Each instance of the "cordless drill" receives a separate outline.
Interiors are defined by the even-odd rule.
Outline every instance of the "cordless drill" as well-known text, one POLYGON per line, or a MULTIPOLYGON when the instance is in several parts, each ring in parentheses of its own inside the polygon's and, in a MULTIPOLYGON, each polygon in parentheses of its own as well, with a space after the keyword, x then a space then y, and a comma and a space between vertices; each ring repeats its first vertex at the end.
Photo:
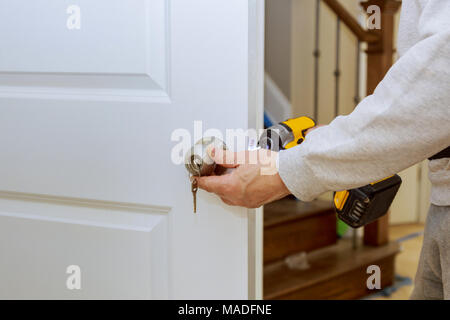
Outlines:
MULTIPOLYGON (((334 204, 336 212, 339 218, 351 227, 356 228, 364 226, 378 219, 386 214, 395 197, 402 182, 401 178, 397 174, 381 180, 355 189, 340 191, 334 193, 334 204)), ((258 145, 261 148, 275 151, 286 150, 301 144, 305 139, 307 131, 316 125, 314 121, 307 117, 300 117, 298 118, 290 119, 275 125, 265 130, 261 136, 258 145)))

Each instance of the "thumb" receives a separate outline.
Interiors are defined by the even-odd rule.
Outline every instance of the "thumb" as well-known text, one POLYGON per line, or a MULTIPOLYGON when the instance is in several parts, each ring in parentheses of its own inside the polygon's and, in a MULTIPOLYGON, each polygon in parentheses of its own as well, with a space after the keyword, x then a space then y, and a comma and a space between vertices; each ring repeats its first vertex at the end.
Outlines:
MULTIPOLYGON (((218 164, 223 167, 228 168, 235 168, 241 164, 242 164, 242 159, 240 159, 242 156, 241 152, 233 152, 228 150, 224 150, 221 148, 216 148, 214 147, 210 149, 208 153, 211 158, 218 164)), ((244 162, 245 160, 245 154, 243 155, 244 157, 244 162)))

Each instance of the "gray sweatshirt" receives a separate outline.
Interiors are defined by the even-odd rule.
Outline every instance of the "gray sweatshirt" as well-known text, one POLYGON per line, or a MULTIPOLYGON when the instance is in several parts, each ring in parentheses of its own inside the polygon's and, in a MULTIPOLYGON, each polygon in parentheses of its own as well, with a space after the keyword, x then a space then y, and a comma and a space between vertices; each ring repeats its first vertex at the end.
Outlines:
MULTIPOLYGON (((363 100, 350 115, 338 117, 328 125, 312 131, 301 146, 280 152, 279 157, 279 173, 286 186, 295 196, 304 201, 310 201, 326 191, 338 191, 362 186, 399 172, 437 153, 450 145, 450 0, 403 0, 398 47, 400 57, 376 89, 374 93, 363 100)), ((429 177, 432 183, 431 202, 439 206, 450 206, 450 158, 430 161, 430 172, 429 177)))

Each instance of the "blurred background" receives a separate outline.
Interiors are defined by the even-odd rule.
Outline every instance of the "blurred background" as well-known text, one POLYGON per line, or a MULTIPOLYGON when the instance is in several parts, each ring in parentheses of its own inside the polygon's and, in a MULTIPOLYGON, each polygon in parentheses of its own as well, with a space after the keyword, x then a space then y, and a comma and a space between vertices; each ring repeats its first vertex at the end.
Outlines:
MULTIPOLYGON (((294 299, 301 298, 350 299, 359 298, 408 299, 413 287, 412 283, 416 270, 422 242, 422 234, 429 204, 430 185, 427 176, 427 160, 400 173, 403 183, 386 219, 366 232, 361 229, 354 232, 335 220, 331 205, 332 194, 327 194, 310 205, 291 199, 284 199, 265 208, 264 260, 264 294, 266 298, 294 299), (365 289, 366 267, 372 264, 384 265, 384 290, 373 292, 365 289), (300 268, 288 267, 291 261, 297 261, 300 268), (347 279, 345 285, 335 279, 347 279), (349 284, 352 278, 356 280, 359 284, 349 284)), ((266 0, 265 99, 266 122, 273 123, 294 116, 306 115, 315 118, 319 124, 327 124, 338 115, 350 114, 360 100, 371 93, 389 67, 386 61, 394 62, 398 57, 395 48, 402 2, 393 0, 360 1, 352 0, 266 0), (367 31, 367 7, 376 4, 381 10, 381 30, 367 31), (370 40, 369 33, 378 36, 378 40, 370 40)))

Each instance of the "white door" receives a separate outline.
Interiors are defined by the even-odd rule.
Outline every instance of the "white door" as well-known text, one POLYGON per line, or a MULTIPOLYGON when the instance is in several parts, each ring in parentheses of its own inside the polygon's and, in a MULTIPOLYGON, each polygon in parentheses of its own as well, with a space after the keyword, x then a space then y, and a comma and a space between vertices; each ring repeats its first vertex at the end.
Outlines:
POLYGON ((193 213, 191 192, 185 167, 171 162, 171 152, 176 143, 171 140, 172 132, 180 127, 192 131, 195 120, 203 120, 203 129, 245 128, 257 125, 260 114, 262 76, 261 0, 2 0, 0 8, 0 298, 212 298, 244 299, 252 295, 254 259, 251 212, 244 209, 227 207, 215 197, 200 191, 198 195, 198 214, 193 213))

